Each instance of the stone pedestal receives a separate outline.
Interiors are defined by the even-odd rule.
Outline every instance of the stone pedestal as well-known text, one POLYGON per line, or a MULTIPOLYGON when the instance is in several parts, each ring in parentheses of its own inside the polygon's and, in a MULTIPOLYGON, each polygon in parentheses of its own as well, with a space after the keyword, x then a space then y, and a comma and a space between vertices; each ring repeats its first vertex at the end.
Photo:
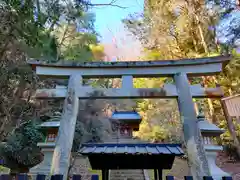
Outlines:
POLYGON ((38 143, 38 145, 41 149, 41 151, 42 151, 44 155, 44 159, 41 163, 34 167, 29 170, 29 174, 34 175, 38 174, 42 174, 49 175, 50 173, 51 168, 52 160, 53 155, 55 146, 55 142, 48 142, 44 143, 38 143))
POLYGON ((227 173, 222 170, 216 165, 216 161, 217 153, 223 149, 221 146, 209 145, 205 145, 205 151, 208 162, 209 170, 210 168, 210 173, 214 180, 222 180, 222 177, 225 176, 231 176, 231 175, 227 173))

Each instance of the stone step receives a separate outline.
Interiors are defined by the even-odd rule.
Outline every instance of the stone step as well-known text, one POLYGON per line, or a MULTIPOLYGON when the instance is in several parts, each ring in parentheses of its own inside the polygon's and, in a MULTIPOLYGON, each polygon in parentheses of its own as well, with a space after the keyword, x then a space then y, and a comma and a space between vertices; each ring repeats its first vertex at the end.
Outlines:
POLYGON ((123 173, 127 174, 138 173, 136 174, 143 173, 143 171, 141 170, 111 170, 112 173, 115 174, 123 173))
POLYGON ((145 180, 143 170, 111 170, 110 173, 110 180, 129 180, 127 179, 136 180, 145 180))

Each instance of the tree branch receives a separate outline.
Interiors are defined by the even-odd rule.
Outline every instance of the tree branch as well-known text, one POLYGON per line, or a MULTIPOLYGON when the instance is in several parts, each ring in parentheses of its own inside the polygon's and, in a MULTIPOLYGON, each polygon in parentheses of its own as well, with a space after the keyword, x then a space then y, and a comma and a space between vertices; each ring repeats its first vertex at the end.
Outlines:
POLYGON ((102 4, 96 4, 88 3, 85 5, 89 6, 93 6, 91 7, 98 6, 111 6, 120 8, 124 9, 128 8, 126 7, 115 4, 117 0, 112 0, 111 2, 107 3, 102 3, 104 4, 100 3, 102 4))
POLYGON ((67 33, 70 22, 71 21, 68 21, 65 28, 64 27, 64 31, 61 39, 59 45, 59 51, 57 55, 57 61, 59 58, 60 55, 61 57, 61 46, 62 46, 65 39, 65 37, 67 33))

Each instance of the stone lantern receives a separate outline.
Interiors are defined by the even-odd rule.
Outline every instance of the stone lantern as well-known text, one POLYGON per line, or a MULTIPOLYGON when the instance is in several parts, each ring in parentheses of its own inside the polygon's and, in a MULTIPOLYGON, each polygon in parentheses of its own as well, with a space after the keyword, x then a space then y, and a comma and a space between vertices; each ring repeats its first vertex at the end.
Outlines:
POLYGON ((52 159, 54 151, 56 138, 58 133, 58 131, 60 124, 60 115, 57 114, 56 116, 50 117, 45 118, 45 122, 39 125, 41 130, 45 137, 45 138, 44 142, 40 142, 37 144, 38 146, 41 150, 44 155, 44 159, 41 163, 34 167, 30 169, 29 173, 33 175, 39 174, 43 174, 47 175, 49 174, 51 169, 52 159))
POLYGON ((206 120, 204 115, 201 112, 198 116, 198 125, 201 132, 204 144, 205 153, 207 158, 208 164, 210 171, 210 173, 214 180, 220 180, 225 176, 230 176, 230 175, 219 168, 216 164, 216 159, 218 152, 222 151, 223 149, 223 147, 218 144, 218 139, 220 139, 220 135, 225 131, 219 128, 215 125, 206 120))

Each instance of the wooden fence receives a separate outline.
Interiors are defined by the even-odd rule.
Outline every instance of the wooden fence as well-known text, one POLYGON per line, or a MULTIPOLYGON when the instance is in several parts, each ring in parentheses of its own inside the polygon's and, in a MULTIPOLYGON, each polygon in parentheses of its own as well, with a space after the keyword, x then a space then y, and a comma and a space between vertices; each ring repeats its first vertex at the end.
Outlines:
MULTIPOLYGON (((26 174, 19 174, 13 179, 18 180, 29 180, 29 176, 26 174)), ((12 178, 13 177, 7 174, 3 174, 1 175, 0 176, 0 180, 11 180, 12 178)), ((63 179, 63 175, 55 175, 51 176, 50 180, 61 180, 63 179)), ((47 176, 45 175, 40 174, 36 176, 36 180, 45 180, 47 176)), ((81 178, 81 175, 73 175, 71 179, 74 180, 85 180, 81 178)), ((99 176, 97 175, 92 175, 91 178, 91 180, 99 180, 99 176)), ((212 180, 214 179, 210 176, 207 176, 203 177, 203 180, 212 180)), ((193 177, 191 176, 186 176, 185 175, 184 180, 193 180, 193 177)), ((174 180, 174 176, 166 176, 166 180, 174 180)), ((222 180, 232 180, 232 177, 222 177, 222 180)))

